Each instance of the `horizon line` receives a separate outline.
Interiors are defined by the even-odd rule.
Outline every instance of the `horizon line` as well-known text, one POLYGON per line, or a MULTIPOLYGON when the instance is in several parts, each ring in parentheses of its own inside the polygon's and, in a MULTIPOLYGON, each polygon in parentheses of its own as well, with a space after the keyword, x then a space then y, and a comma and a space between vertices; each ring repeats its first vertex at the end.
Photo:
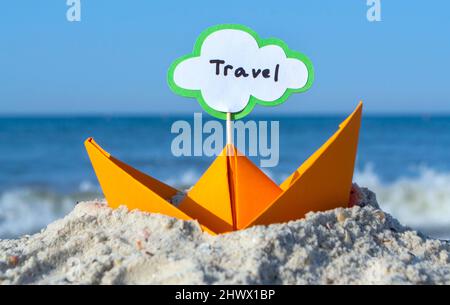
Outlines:
MULTIPOLYGON (((115 117, 123 118, 166 117, 168 118, 173 117, 181 117, 192 116, 196 113, 201 113, 206 117, 214 118, 203 111, 199 111, 197 112, 188 113, 178 112, 173 113, 163 112, 159 113, 155 112, 140 113, 136 112, 123 113, 115 112, 108 113, 104 112, 86 113, 82 112, 78 113, 70 113, 66 112, 54 113, 0 113, 0 119, 9 118, 82 118, 115 117)), ((404 112, 396 111, 392 112, 376 111, 373 111, 364 113, 364 116, 375 117, 446 117, 450 116, 450 112, 404 112)), ((285 118, 286 117, 331 117, 347 115, 349 114, 346 112, 316 112, 294 113, 278 113, 274 115, 255 112, 245 117, 264 117, 269 116, 285 118)))

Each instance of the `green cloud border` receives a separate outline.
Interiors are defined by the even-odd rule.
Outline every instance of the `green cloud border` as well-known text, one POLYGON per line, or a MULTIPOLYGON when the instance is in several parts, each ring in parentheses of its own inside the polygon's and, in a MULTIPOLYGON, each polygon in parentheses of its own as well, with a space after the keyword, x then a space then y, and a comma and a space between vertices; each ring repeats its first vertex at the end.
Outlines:
POLYGON ((178 64, 187 59, 201 56, 201 48, 206 38, 211 34, 217 31, 227 29, 232 29, 244 31, 251 35, 256 40, 258 45, 260 48, 268 45, 276 45, 282 48, 288 58, 295 58, 301 61, 306 65, 308 73, 308 80, 304 87, 296 89, 288 88, 280 98, 274 101, 263 101, 251 95, 248 104, 242 111, 232 114, 232 119, 234 120, 243 118, 250 113, 256 104, 267 106, 276 106, 286 101, 291 94, 304 92, 310 88, 314 80, 314 71, 312 63, 306 55, 296 51, 290 50, 285 42, 277 38, 261 39, 255 31, 245 26, 237 24, 222 24, 210 27, 200 34, 194 46, 193 52, 176 59, 171 65, 168 71, 168 84, 171 90, 177 94, 185 97, 196 98, 204 110, 211 115, 219 119, 226 120, 226 113, 215 110, 208 105, 201 94, 201 90, 192 90, 179 87, 174 80, 174 72, 178 64))

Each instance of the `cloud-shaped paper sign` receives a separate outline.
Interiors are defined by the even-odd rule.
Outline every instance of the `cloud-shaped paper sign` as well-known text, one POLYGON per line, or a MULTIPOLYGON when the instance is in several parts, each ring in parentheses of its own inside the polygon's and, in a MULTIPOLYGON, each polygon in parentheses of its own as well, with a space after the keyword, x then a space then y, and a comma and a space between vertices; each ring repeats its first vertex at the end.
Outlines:
POLYGON ((225 119, 227 112, 233 113, 233 119, 239 119, 250 113, 255 104, 270 106, 277 105, 283 102, 293 93, 306 91, 312 84, 314 77, 312 64, 306 56, 298 52, 290 50, 284 42, 278 39, 260 39, 256 33, 249 28, 239 25, 219 25, 208 29, 200 35, 195 45, 193 53, 182 57, 176 60, 169 69, 168 78, 169 85, 174 92, 183 96, 196 98, 205 110, 210 114, 218 118, 225 119))

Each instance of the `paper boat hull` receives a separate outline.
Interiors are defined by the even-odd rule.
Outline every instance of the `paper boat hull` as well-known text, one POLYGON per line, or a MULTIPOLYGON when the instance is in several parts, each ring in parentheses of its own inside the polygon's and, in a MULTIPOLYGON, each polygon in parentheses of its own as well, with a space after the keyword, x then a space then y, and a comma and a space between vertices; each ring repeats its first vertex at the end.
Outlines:
POLYGON ((121 205, 127 206, 130 210, 137 209, 148 212, 159 213, 185 220, 197 219, 205 231, 212 233, 223 233, 256 225, 265 225, 299 219, 310 211, 319 211, 348 206, 356 155, 362 111, 362 102, 356 109, 340 126, 339 130, 289 177, 279 186, 272 181, 246 157, 239 154, 234 146, 228 147, 217 158, 187 195, 178 208, 168 201, 179 191, 137 170, 115 158, 105 151, 91 138, 85 141, 85 145, 94 169, 107 201, 111 207, 116 208, 121 205), (235 153, 230 155, 226 152, 231 150, 235 153))
MULTIPOLYGON (((122 205, 126 206, 130 210, 137 209, 146 212, 159 213, 185 220, 192 220, 192 218, 167 201, 177 193, 177 190, 137 170, 115 158, 105 151, 91 138, 85 140, 85 146, 109 207, 116 208, 122 205)), ((203 229, 212 233, 207 227, 203 226, 203 229)))

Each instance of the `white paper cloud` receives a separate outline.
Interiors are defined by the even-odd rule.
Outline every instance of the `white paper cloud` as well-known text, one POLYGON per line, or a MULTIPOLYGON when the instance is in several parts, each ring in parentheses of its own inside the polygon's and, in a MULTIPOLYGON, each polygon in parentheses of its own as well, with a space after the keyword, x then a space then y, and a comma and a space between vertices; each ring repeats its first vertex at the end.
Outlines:
POLYGON ((175 85, 183 90, 200 90, 203 101, 211 108, 220 112, 238 113, 244 110, 248 105, 252 96, 264 104, 278 104, 286 98, 285 94, 288 89, 297 90, 306 89, 309 77, 312 77, 305 62, 306 58, 299 53, 291 52, 302 56, 286 56, 284 43, 273 39, 274 44, 266 44, 260 48, 262 41, 256 38, 248 32, 240 29, 220 29, 209 34, 200 46, 197 56, 188 57, 178 63, 173 71, 173 81, 175 85))

